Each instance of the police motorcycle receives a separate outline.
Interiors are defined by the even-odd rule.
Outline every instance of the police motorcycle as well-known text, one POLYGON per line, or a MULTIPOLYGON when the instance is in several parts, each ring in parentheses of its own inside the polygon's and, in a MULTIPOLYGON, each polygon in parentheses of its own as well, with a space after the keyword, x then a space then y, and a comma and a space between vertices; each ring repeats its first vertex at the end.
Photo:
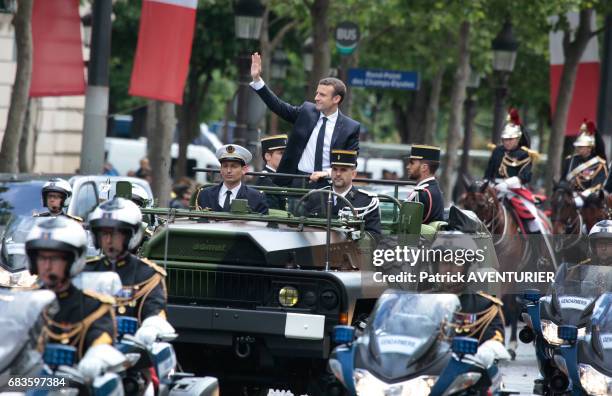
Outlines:
POLYGON ((417 294, 396 290, 388 290, 379 299, 374 309, 368 325, 356 339, 355 330, 352 326, 337 326, 334 330, 334 342, 341 344, 333 350, 328 366, 350 395, 387 395, 410 396, 474 395, 485 394, 490 387, 496 395, 511 394, 501 389, 501 377, 496 364, 496 356, 508 355, 501 343, 487 341, 479 348, 477 339, 465 337, 452 337, 452 326, 447 325, 453 321, 454 314, 461 309, 459 298, 453 294, 417 294))
POLYGON ((563 264, 556 275, 555 281, 547 295, 542 297, 538 290, 529 290, 525 292, 523 297, 527 302, 522 315, 526 325, 518 335, 523 343, 534 343, 541 378, 536 380, 534 387, 534 393, 544 395, 565 395, 569 391, 571 381, 559 358, 570 343, 566 338, 565 332, 569 326, 575 330, 575 337, 581 339, 585 338, 597 299, 601 294, 612 288, 612 267, 592 265, 580 265, 568 266, 563 264))
POLYGON ((603 294, 596 300, 591 318, 585 336, 579 336, 577 327, 569 325, 561 325, 558 330, 558 337, 564 340, 564 344, 559 349, 559 354, 555 356, 557 365, 569 379, 569 384, 567 394, 573 396, 606 396, 612 394, 612 292, 603 294))

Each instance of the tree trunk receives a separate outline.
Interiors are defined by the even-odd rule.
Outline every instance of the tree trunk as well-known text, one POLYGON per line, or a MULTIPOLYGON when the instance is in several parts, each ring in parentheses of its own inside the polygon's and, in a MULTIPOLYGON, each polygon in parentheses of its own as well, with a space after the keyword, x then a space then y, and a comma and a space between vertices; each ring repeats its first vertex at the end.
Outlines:
POLYGON ((17 54, 17 59, 15 79, 11 95, 11 100, 8 114, 6 127, 0 151, 0 172, 6 172, 15 173, 19 171, 18 160, 19 144, 21 137, 27 106, 31 81, 32 67, 32 44, 31 19, 33 4, 33 0, 20 0, 14 20, 15 34, 17 54))
POLYGON ((548 164, 547 168, 550 173, 547 178, 546 187, 548 193, 552 193, 553 182, 560 178, 562 156, 565 132, 569 110, 572 98, 575 81, 579 62, 589 41, 592 36, 590 25, 593 9, 584 9, 580 11, 579 24, 574 37, 574 41, 570 41, 571 32, 565 30, 563 42, 565 61, 560 81, 555 110, 554 109, 548 154, 548 164))
POLYGON ((347 92, 345 97, 343 101, 340 105, 340 110, 346 115, 350 117, 353 100, 352 89, 348 85, 348 69, 355 67, 358 63, 359 56, 358 55, 358 48, 350 55, 341 57, 341 63, 340 74, 339 78, 347 85, 347 92))
POLYGON ((314 0, 310 10, 312 24, 313 38, 313 68, 310 76, 308 89, 307 91, 308 99, 312 100, 319 80, 324 77, 328 76, 331 63, 331 57, 328 38, 329 34, 329 26, 328 19, 330 0, 314 0))
POLYGON ((396 101, 392 101, 392 108, 394 117, 395 125, 397 129, 400 139, 400 143, 405 144, 409 144, 411 139, 410 132, 411 132, 408 125, 408 116, 407 111, 404 107, 402 103, 396 101))
POLYGON ((173 103, 157 101, 155 106, 156 108, 156 126, 154 136, 150 136, 148 140, 148 151, 150 154, 149 159, 153 177, 152 183, 151 187, 155 198, 157 198, 159 207, 167 207, 170 199, 171 185, 170 174, 172 137, 176 123, 175 116, 175 107, 173 103))
POLYGON ((442 167, 441 178, 441 188, 445 197, 445 207, 450 203, 454 175, 457 167, 457 155, 461 138, 461 127, 463 112, 463 107, 466 96, 466 89, 469 67, 470 54, 469 51, 469 40, 470 26, 469 22, 465 21, 460 25, 459 36, 459 46, 457 69, 455 73, 451 96, 451 109, 449 121, 446 150, 446 157, 442 167))
POLYGON ((22 134, 19 145, 19 172, 24 173, 29 173, 33 169, 35 156, 36 134, 37 104, 36 99, 30 99, 28 102, 23 128, 22 134))
POLYGON ((414 99, 410 105, 407 120, 411 139, 410 143, 422 144, 424 142, 425 122, 425 118, 427 103, 427 89, 420 89, 415 92, 414 99))
POLYGON ((425 120, 424 140, 424 144, 431 145, 433 144, 437 125, 439 110, 439 106, 441 93, 444 74, 445 71, 443 66, 440 66, 431 83, 431 87, 425 120))

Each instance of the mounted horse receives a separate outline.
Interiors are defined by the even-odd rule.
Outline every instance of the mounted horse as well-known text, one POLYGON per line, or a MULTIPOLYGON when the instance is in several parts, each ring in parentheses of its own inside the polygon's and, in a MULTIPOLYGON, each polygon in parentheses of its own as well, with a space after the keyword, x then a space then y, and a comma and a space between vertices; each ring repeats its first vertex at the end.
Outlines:
MULTIPOLYGON (((526 270, 533 270, 534 266, 528 267, 528 264, 535 264, 538 270, 554 270, 555 264, 550 247, 546 245, 544 238, 527 238, 525 231, 525 227, 521 225, 521 216, 515 212, 509 199, 499 200, 496 189, 487 181, 478 180, 470 183, 464 180, 467 186, 467 191, 460 200, 460 204, 463 208, 473 211, 486 225, 493 237, 495 249, 500 265, 500 271, 513 271, 518 272, 526 270)), ((509 346, 509 350, 512 355, 516 349, 517 329, 517 322, 520 311, 520 307, 514 295, 516 291, 507 290, 503 298, 507 318, 511 327, 511 334, 509 346)), ((539 215, 544 216, 540 211, 539 215)))

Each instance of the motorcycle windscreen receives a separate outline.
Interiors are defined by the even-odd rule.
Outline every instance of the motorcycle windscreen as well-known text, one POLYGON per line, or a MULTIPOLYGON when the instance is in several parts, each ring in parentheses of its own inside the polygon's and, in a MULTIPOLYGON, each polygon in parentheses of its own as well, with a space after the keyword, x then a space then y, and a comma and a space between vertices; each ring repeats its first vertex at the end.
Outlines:
POLYGON ((35 349, 37 340, 43 324, 40 323, 42 311, 56 302, 54 293, 47 290, 25 291, 12 291, 5 289, 0 289, 0 329, 2 329, 2 337, 0 341, 0 372, 2 372, 9 366, 24 347, 29 343, 31 348, 35 349))
POLYGON ((27 261, 25 253, 25 243, 28 233, 36 224, 50 219, 48 217, 14 216, 8 223, 2 238, 2 244, 0 260, 0 266, 6 270, 13 273, 27 269, 27 261))
POLYGON ((370 368, 387 378, 399 378, 405 376, 411 371, 409 367, 426 353, 432 346, 438 338, 444 323, 451 320, 454 312, 460 310, 460 302, 457 296, 452 294, 436 294, 420 295, 397 291, 386 292, 379 298, 369 325, 368 333, 361 340, 368 352, 368 360, 372 364, 370 368))
POLYGON ((590 328, 591 332, 593 349, 597 352, 597 357, 600 362, 600 366, 608 369, 608 373, 612 373, 612 292, 608 292, 599 297, 596 301, 592 316, 592 325, 590 328))
POLYGON ((561 323, 579 326, 584 326, 590 315, 590 309, 595 300, 602 294, 608 291, 612 290, 612 267, 605 266, 585 265, 575 265, 570 267, 562 266, 556 274, 554 283, 551 287, 550 294, 550 298, 543 300, 549 304, 548 311, 552 314, 554 318, 559 319, 561 323))

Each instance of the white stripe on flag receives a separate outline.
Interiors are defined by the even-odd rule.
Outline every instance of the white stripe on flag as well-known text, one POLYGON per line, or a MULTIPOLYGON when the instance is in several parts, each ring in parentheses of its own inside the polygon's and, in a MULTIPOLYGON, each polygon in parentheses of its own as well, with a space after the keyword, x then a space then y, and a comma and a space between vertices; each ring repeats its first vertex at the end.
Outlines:
POLYGON ((180 6, 188 8, 196 9, 198 0, 144 0, 146 1, 162 3, 173 5, 180 6))
MULTIPOLYGON (((550 31, 549 36, 550 65, 564 65, 564 55, 562 43, 563 41, 563 31, 550 31)), ((599 53, 597 36, 594 36, 589 42, 581 58, 580 63, 599 62, 599 53)), ((576 29, 579 23, 579 12, 571 12, 566 14, 572 30, 576 29)), ((596 28, 596 15, 593 11, 591 22, 591 29, 593 32, 596 28)), ((549 17, 549 21, 552 25, 558 20, 558 16, 549 17)))

